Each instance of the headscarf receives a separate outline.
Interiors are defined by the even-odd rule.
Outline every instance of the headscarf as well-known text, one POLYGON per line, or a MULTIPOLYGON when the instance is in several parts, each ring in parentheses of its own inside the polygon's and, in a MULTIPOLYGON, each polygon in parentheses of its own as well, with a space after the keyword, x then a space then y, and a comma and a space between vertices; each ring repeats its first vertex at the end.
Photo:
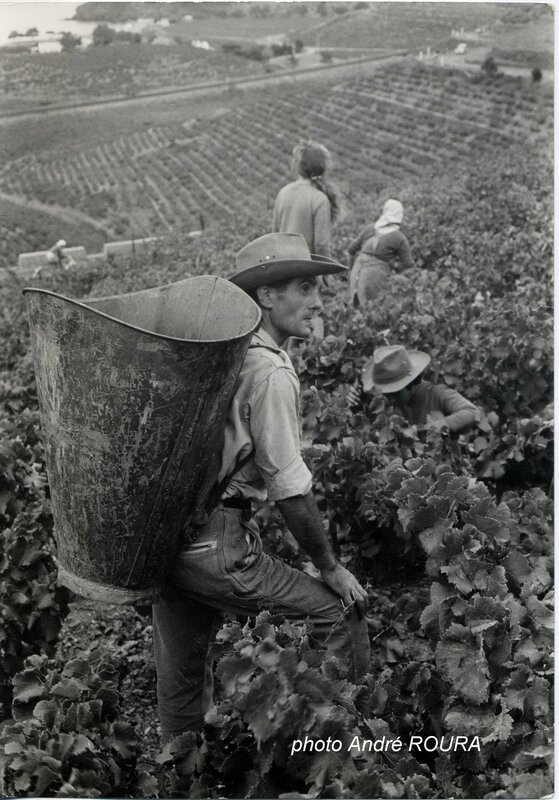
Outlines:
POLYGON ((377 233, 382 234, 387 233, 398 228, 403 219, 404 213, 404 209, 402 204, 400 201, 393 199, 388 199, 384 204, 382 213, 375 223, 375 229, 377 233))

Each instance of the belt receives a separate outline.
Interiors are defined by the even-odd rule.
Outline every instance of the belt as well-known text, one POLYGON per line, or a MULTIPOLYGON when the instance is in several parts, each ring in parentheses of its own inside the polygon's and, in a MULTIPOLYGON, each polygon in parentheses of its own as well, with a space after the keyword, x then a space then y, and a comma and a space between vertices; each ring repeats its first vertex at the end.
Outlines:
POLYGON ((227 508, 232 508, 239 509, 245 511, 251 511, 251 500, 238 496, 234 496, 226 498, 222 501, 222 505, 227 508))

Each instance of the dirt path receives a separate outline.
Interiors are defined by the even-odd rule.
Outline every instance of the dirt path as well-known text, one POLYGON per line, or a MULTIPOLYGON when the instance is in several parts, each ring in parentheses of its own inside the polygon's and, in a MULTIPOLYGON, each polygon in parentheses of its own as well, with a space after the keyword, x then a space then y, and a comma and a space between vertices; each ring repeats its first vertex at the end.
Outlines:
POLYGON ((164 90, 143 93, 132 97, 121 97, 75 104, 63 104, 0 115, 0 125, 5 125, 18 120, 35 120, 38 116, 45 117, 64 112, 83 112, 104 110, 110 108, 122 108, 148 104, 160 101, 168 101, 170 97, 194 97, 212 94, 219 94, 236 89, 257 88, 311 78, 329 80, 350 74, 365 64, 372 64, 379 67, 406 56, 408 51, 400 50, 380 55, 367 56, 336 63, 301 69, 286 70, 272 75, 247 77, 168 88, 164 90))
POLYGON ((56 204, 45 204, 39 201, 18 195, 13 195, 0 191, 0 199, 29 210, 33 210, 50 215, 64 222, 73 222, 77 224, 85 224, 96 229, 111 239, 117 238, 116 233, 109 227, 78 210, 60 206, 56 204))

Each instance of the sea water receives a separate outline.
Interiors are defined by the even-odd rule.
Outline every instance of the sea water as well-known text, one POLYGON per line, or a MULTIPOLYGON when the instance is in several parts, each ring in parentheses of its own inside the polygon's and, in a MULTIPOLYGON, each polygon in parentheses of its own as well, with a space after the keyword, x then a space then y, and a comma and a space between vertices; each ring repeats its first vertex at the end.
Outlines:
MULTIPOLYGON (((100 23, 74 20, 72 18, 78 6, 82 4, 77 2, 6 2, 0 0, 0 46, 12 43, 22 42, 22 38, 10 38, 10 32, 15 31, 20 34, 24 34, 31 28, 36 28, 38 32, 38 40, 58 39, 62 32, 66 31, 81 37, 85 45, 90 38, 94 29, 100 23)), ((109 26, 117 30, 130 29, 134 27, 127 23, 111 23, 109 26)))

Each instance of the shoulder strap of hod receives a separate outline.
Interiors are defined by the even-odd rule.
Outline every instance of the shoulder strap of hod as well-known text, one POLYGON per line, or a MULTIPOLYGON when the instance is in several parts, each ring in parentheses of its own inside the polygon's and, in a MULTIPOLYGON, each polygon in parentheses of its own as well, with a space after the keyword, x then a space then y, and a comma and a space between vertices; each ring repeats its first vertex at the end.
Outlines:
MULTIPOLYGON (((248 454, 235 463, 233 469, 220 481, 215 482, 208 494, 205 502, 201 508, 193 515, 193 519, 197 519, 197 522, 192 522, 187 527, 189 531, 189 542, 194 541, 196 537, 192 529, 200 528, 204 520, 208 516, 218 503, 225 490, 234 476, 239 472, 248 461, 254 452, 251 450, 248 454)), ((265 349, 275 352, 274 348, 263 344, 258 343, 249 345, 249 349, 254 349, 258 348, 265 349)))
POLYGON ((235 463, 233 470, 229 473, 220 481, 215 484, 208 496, 205 506, 206 513, 212 511, 219 501, 225 490, 234 476, 240 472, 242 468, 248 461, 252 455, 252 450, 248 454, 235 463))
POLYGON ((190 522, 185 525, 183 532, 187 537, 187 541, 190 543, 194 542, 199 534, 201 528, 207 520, 209 515, 217 505, 223 493, 231 480, 242 468, 247 462, 252 454, 252 450, 248 454, 235 463, 233 470, 226 475, 222 480, 215 483, 210 490, 203 505, 199 507, 192 515, 190 522))
POLYGON ((278 353, 278 349, 266 344, 262 344, 258 343, 259 344, 253 344, 249 345, 249 350, 254 349, 264 349, 268 350, 277 354, 278 353))

